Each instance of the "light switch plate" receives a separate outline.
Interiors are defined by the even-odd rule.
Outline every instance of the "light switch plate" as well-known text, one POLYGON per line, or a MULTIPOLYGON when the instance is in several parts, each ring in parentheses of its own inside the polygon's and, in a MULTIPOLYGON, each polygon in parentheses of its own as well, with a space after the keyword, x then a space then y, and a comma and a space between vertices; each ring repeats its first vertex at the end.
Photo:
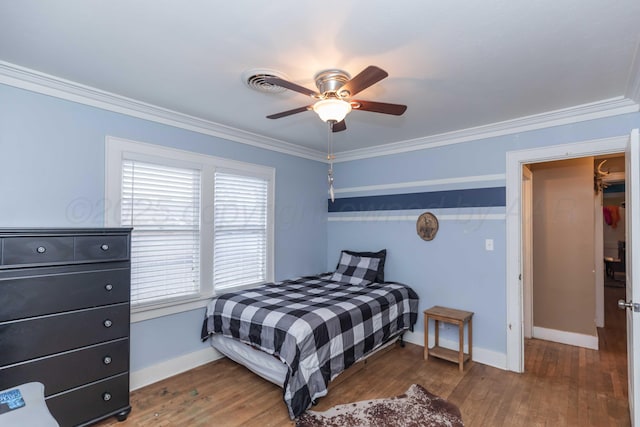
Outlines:
POLYGON ((494 249, 494 240, 492 239, 485 239, 485 249, 488 251, 493 251, 494 249))

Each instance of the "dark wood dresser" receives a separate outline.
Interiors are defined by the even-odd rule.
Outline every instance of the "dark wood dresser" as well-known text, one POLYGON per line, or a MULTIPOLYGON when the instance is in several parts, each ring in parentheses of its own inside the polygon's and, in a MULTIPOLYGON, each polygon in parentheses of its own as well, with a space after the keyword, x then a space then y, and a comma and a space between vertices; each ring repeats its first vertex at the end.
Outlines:
POLYGON ((47 407, 61 426, 87 425, 114 415, 124 421, 130 411, 129 394, 130 269, 130 229, 0 229, 0 390, 33 381, 44 383, 47 407))

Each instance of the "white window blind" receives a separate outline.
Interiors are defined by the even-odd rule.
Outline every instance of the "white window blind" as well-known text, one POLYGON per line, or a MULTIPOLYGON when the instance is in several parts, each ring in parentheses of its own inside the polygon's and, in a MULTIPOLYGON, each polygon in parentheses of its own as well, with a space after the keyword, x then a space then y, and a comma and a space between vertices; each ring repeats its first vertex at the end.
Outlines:
POLYGON ((219 290, 232 287, 260 283, 266 281, 267 273, 267 245, 268 231, 267 227, 268 205, 268 183, 265 179, 228 173, 216 172, 214 190, 214 258, 213 263, 214 289, 219 290))
POLYGON ((199 296, 200 289, 200 171, 196 169, 179 168, 131 160, 123 160, 122 167, 121 221, 123 226, 133 226, 131 249, 131 296, 133 305, 157 304, 165 301, 199 296))

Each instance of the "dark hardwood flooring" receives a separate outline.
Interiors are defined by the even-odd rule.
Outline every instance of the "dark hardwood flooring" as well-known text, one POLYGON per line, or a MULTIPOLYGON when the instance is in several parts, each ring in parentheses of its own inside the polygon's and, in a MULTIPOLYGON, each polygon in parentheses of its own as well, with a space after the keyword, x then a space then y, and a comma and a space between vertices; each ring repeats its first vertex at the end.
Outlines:
MULTIPOLYGON (((625 314, 615 307, 616 299, 624 297, 624 288, 605 287, 606 328, 599 330, 599 351, 532 339, 525 342, 526 373, 518 374, 474 363, 460 373, 456 364, 431 358, 423 362, 422 347, 409 344, 404 348, 396 347, 366 364, 358 372, 342 374, 346 377, 331 388, 328 396, 322 398, 314 410, 324 410, 334 405, 354 401, 400 395, 413 383, 419 383, 432 392, 458 405, 467 426, 629 426, 627 383, 625 314)), ((291 426, 282 397, 282 390, 228 359, 222 359, 132 392, 131 399, 133 410, 127 421, 119 423, 114 419, 104 420, 98 426, 291 426)))

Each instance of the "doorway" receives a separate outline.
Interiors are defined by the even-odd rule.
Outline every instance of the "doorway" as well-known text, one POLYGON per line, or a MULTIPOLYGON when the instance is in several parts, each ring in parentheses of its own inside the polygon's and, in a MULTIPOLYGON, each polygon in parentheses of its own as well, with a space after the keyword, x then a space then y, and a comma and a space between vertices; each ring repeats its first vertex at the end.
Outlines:
POLYGON ((633 300, 640 295, 640 281, 635 281, 633 272, 640 272, 640 250, 633 250, 640 242, 640 216, 632 212, 640 201, 640 131, 634 128, 629 135, 581 142, 577 143, 507 152, 506 159, 506 204, 507 208, 506 227, 506 243, 507 263, 506 267, 507 319, 507 369, 517 372, 524 372, 523 305, 521 275, 521 228, 522 220, 521 203, 522 181, 522 164, 621 153, 625 153, 626 199, 626 299, 617 302, 618 307, 625 309, 626 323, 629 412, 632 425, 640 427, 640 393, 635 392, 640 389, 640 378, 638 371, 640 364, 640 352, 636 350, 636 343, 640 343, 640 303, 633 300))
POLYGON ((522 253, 524 336, 597 350, 598 346, 598 332, 596 328, 596 278, 594 272, 596 263, 602 264, 602 256, 596 261, 596 243, 594 201, 602 195, 594 193, 594 158, 589 156, 523 165, 522 212, 522 253))
POLYGON ((522 215, 521 209, 522 183, 522 168, 523 164, 585 157, 624 153, 628 142, 628 136, 624 136, 588 141, 577 143, 508 152, 506 168, 506 201, 507 209, 506 228, 507 234, 506 243, 507 263, 506 267, 507 281, 507 369, 517 372, 524 372, 524 335, 523 290, 521 272, 521 253, 522 237, 521 233, 522 215))

